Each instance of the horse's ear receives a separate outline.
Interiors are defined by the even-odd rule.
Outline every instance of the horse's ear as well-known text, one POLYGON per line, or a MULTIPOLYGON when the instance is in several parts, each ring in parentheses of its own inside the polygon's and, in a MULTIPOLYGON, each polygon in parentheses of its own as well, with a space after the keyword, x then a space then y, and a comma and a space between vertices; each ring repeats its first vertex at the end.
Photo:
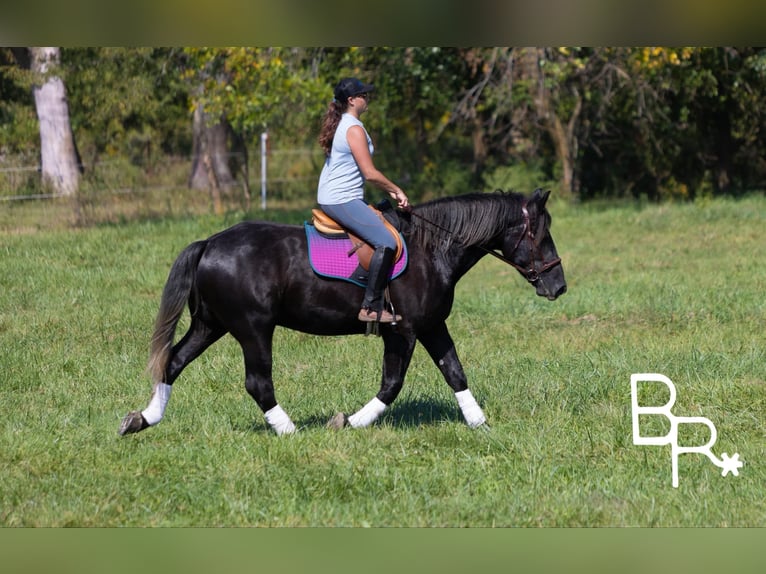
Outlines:
POLYGON ((537 188, 534 192, 533 196, 533 200, 538 203, 541 208, 544 207, 550 195, 550 190, 544 191, 540 188, 537 188))

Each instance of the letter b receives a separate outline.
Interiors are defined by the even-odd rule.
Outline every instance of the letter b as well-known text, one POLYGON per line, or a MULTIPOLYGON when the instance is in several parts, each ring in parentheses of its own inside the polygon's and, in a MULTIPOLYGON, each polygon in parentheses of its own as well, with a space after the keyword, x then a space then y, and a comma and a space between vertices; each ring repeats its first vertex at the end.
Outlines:
POLYGON ((631 374, 632 421, 633 439, 634 445, 663 445, 676 443, 677 429, 674 416, 671 411, 676 399, 676 388, 669 378, 661 374, 631 374), (638 401, 638 381, 645 382, 657 382, 665 384, 669 389, 670 397, 667 403, 661 406, 639 406, 638 401), (663 415, 670 421, 670 429, 666 435, 645 437, 641 436, 639 418, 640 414, 651 415, 663 415))

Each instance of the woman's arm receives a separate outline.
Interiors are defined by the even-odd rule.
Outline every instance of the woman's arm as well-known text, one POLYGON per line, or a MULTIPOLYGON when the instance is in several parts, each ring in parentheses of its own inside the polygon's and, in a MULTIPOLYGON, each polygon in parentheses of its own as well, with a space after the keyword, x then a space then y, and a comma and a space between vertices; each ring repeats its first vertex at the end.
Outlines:
POLYGON ((391 181, 381 172, 375 167, 369 150, 366 136, 364 130, 359 126, 351 126, 347 132, 347 139, 353 156, 361 172, 365 179, 377 187, 388 193, 397 202, 399 209, 409 210, 410 207, 408 199, 404 191, 391 181))

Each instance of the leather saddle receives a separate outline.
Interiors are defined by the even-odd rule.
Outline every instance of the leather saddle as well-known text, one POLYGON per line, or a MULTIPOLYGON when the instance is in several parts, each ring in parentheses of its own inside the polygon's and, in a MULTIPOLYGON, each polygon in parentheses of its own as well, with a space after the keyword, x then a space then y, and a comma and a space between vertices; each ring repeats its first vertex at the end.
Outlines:
MULTIPOLYGON (((351 240, 352 246, 348 253, 349 256, 356 253, 361 267, 365 270, 369 270, 369 264, 374 251, 371 245, 348 231, 325 213, 320 208, 312 208, 312 223, 316 229, 327 237, 340 239, 347 238, 351 240)), ((382 212, 372 205, 367 205, 379 218, 384 224, 391 235, 395 238, 397 246, 394 259, 394 263, 400 260, 404 251, 403 240, 399 232, 384 216, 382 212)))

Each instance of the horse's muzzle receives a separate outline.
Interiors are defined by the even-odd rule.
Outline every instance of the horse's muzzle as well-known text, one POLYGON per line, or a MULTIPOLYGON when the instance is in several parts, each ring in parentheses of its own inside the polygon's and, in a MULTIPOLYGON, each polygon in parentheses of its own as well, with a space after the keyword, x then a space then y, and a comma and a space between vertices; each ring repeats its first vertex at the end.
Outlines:
POLYGON ((565 284, 561 286, 551 295, 548 295, 548 299, 552 301, 556 299, 567 291, 567 287, 565 284))
POLYGON ((548 300, 552 301, 556 299, 567 291, 567 286, 561 266, 558 266, 542 274, 534 284, 538 296, 546 297, 548 300))

